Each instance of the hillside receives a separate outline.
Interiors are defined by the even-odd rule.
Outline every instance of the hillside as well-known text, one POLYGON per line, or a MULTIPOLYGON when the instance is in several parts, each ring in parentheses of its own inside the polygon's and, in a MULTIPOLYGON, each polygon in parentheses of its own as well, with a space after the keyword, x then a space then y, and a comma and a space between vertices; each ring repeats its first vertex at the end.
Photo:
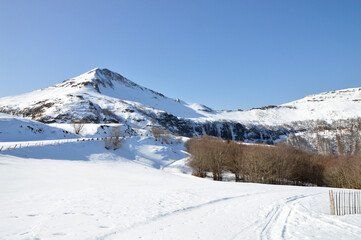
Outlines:
POLYGON ((361 114, 357 109, 361 106, 361 88, 348 89, 329 92, 308 96, 299 100, 277 106, 269 106, 243 111, 216 111, 199 104, 189 103, 176 99, 168 98, 162 94, 141 86, 110 70, 96 68, 75 78, 69 79, 59 84, 22 95, 0 98, 0 108, 1 112, 13 113, 47 123, 54 122, 63 123, 76 118, 86 118, 90 121, 98 123, 117 119, 140 118, 147 114, 158 114, 164 112, 179 118, 190 119, 197 122, 212 121, 235 121, 243 124, 247 123, 269 125, 280 125, 296 121, 317 120, 333 121, 338 119, 359 118, 361 114))
POLYGON ((19 117, 12 116, 7 114, 0 113, 0 142, 22 141, 37 140, 47 140, 76 138, 79 137, 69 131, 64 130, 54 127, 38 122, 23 118, 19 117))
POLYGON ((277 125, 288 124, 299 121, 310 121, 323 120, 329 122, 342 119, 349 119, 361 117, 361 112, 357 110, 361 108, 361 88, 352 88, 347 89, 323 93, 307 96, 299 100, 277 106, 272 105, 245 111, 234 111, 222 112, 214 114, 208 114, 208 117, 218 120, 235 121, 242 123, 247 123, 269 125, 277 125))
MULTIPOLYGON (((357 88, 334 91, 308 96, 299 100, 277 106, 269 106, 243 111, 234 111, 214 110, 202 105, 169 98, 160 93, 139 85, 110 70, 96 68, 75 78, 69 79, 59 84, 22 95, 0 98, 0 112, 21 116, 69 130, 68 124, 77 119, 82 119, 89 123, 100 125, 114 123, 120 124, 125 128, 150 135, 152 126, 158 126, 187 137, 198 136, 205 134, 238 141, 251 142, 265 142, 269 144, 273 144, 281 140, 309 151, 327 153, 352 154, 357 147, 355 142, 349 141, 350 133, 344 130, 351 129, 357 129, 360 125, 361 89, 357 88), (342 144, 356 145, 348 150, 340 150, 335 138, 337 134, 342 144), (295 135, 297 139, 289 139, 295 135)), ((98 135, 103 131, 95 130, 88 131, 98 135)), ((354 139, 360 138, 358 130, 357 135, 354 139)))

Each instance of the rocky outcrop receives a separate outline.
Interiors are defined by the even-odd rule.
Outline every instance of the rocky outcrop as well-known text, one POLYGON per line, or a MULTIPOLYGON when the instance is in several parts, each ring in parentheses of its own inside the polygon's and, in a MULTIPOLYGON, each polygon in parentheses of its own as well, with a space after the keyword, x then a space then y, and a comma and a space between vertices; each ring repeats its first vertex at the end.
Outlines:
POLYGON ((158 123, 163 127, 168 129, 172 132, 189 137, 200 136, 205 134, 208 135, 236 141, 250 142, 272 144, 276 143, 280 139, 288 136, 290 131, 287 127, 277 127, 249 125, 245 125, 236 122, 218 121, 197 122, 187 119, 183 119, 167 113, 164 113, 157 117, 158 123))

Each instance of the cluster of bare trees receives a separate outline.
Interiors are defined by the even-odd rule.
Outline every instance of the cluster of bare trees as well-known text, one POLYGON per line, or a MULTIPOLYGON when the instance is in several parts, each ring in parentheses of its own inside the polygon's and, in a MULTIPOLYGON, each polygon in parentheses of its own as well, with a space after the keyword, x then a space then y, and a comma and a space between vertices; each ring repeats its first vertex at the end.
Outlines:
POLYGON ((350 157, 330 156, 313 154, 302 151, 293 147, 282 145, 278 146, 256 145, 246 145, 235 142, 223 140, 206 136, 190 139, 186 144, 187 150, 192 156, 189 164, 192 168, 196 176, 204 177, 211 172, 214 180, 222 180, 224 172, 229 172, 233 173, 235 177, 235 181, 240 181, 279 184, 297 184, 301 185, 306 184, 324 185, 338 187, 357 188, 361 188, 361 159, 355 156, 350 159, 350 157))
POLYGON ((164 143, 164 142, 168 144, 172 142, 170 131, 167 129, 161 129, 160 127, 154 126, 151 129, 153 135, 156 141, 160 141, 160 142, 164 143))
POLYGON ((104 138, 105 146, 106 149, 111 150, 115 150, 119 149, 122 145, 123 141, 121 134, 121 132, 119 126, 114 126, 110 131, 108 137, 104 138))
POLYGON ((346 156, 348 157, 343 156, 335 157, 329 162, 328 161, 328 166, 325 170, 324 177, 325 182, 327 186, 344 188, 348 188, 361 189, 361 155, 355 155, 353 156, 346 156))

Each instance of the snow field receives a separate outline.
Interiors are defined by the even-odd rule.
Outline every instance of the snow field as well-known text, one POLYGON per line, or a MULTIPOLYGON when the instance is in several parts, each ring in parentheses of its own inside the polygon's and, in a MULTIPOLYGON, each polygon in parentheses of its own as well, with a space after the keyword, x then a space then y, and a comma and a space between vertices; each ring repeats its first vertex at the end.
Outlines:
POLYGON ((190 171, 184 164, 186 155, 183 151, 183 144, 163 145, 150 138, 138 137, 126 139, 122 147, 116 151, 105 151, 102 141, 68 143, 57 145, 21 149, 3 152, 0 157, 0 239, 360 239, 361 233, 360 215, 338 217, 329 215, 328 188, 283 186, 227 182, 216 182, 206 179, 202 179, 181 173, 190 171))
POLYGON ((54 127, 38 122, 27 119, 6 114, 0 113, 0 142, 23 141, 36 140, 73 139, 78 137, 70 131, 68 131, 54 127))

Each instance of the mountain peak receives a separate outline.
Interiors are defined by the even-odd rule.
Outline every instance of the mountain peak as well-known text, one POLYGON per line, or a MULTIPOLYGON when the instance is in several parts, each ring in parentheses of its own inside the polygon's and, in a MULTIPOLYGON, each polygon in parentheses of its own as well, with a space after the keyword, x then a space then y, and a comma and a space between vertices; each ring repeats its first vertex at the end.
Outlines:
POLYGON ((102 70, 98 67, 92 69, 85 73, 88 74, 95 71, 102 70))
POLYGON ((55 85, 55 87, 67 87, 78 88, 91 87, 95 89, 96 91, 100 93, 100 87, 105 88, 109 88, 114 89, 115 84, 119 84, 129 88, 135 88, 143 90, 144 88, 131 81, 127 79, 121 75, 106 68, 101 69, 97 67, 89 71, 78 76, 64 81, 63 83, 55 85))

